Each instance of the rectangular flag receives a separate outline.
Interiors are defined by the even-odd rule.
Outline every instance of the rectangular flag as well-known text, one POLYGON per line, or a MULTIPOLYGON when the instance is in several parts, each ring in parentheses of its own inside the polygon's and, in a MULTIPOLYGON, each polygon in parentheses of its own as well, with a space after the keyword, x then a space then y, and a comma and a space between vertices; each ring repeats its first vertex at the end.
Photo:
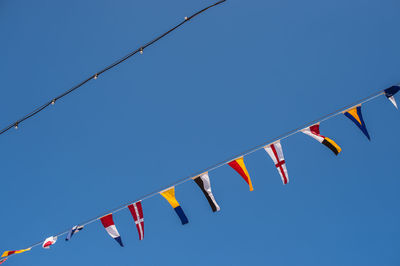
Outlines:
POLYGON ((172 187, 168 189, 161 192, 160 193, 169 203, 174 209, 179 218, 180 218, 182 225, 184 225, 188 223, 188 220, 182 208, 178 202, 175 197, 175 187, 172 187))
POLYGON ((281 177, 283 184, 287 184, 289 181, 288 173, 287 170, 283 153, 282 147, 280 141, 278 141, 274 143, 263 148, 265 149, 265 150, 269 155, 273 161, 281 177))
POLYGON ((113 218, 111 213, 107 215, 100 218, 100 220, 103 226, 109 235, 118 242, 121 247, 123 247, 124 246, 122 242, 122 240, 118 231, 114 223, 113 218))
POLYGON ((72 227, 68 234, 67 235, 66 239, 64 240, 69 241, 72 237, 72 236, 80 231, 84 228, 84 226, 80 226, 76 225, 77 226, 72 227))
POLYGON ((213 212, 219 211, 221 209, 220 208, 215 199, 213 195, 211 190, 211 186, 209 177, 208 172, 206 172, 199 176, 192 179, 195 181, 195 182, 199 187, 200 188, 207 199, 211 207, 213 212))
POLYGON ((144 222, 143 211, 141 201, 138 201, 128 206, 137 228, 139 236, 139 240, 143 240, 144 236, 144 222))
POLYGON ((396 85, 384 90, 385 95, 392 103, 396 108, 397 110, 398 108, 394 95, 400 90, 400 86, 396 85))
POLYGON ((27 248, 27 249, 16 250, 10 251, 5 251, 2 255, 1 257, 5 257, 9 256, 13 254, 17 254, 25 252, 31 250, 31 248, 27 248))
POLYGON ((320 127, 319 129, 320 124, 318 123, 316 124, 306 128, 302 129, 301 132, 315 139, 319 142, 324 145, 328 148, 336 155, 337 155, 341 152, 341 148, 332 140, 324 136, 320 135, 320 127))
POLYGON ((234 169, 246 182, 247 183, 248 183, 250 191, 253 191, 253 188, 251 180, 248 172, 244 163, 243 157, 241 157, 239 158, 234 160, 228 163, 228 165, 234 169))
POLYGON ((354 107, 344 112, 344 115, 350 119, 365 135, 368 139, 369 141, 370 139, 370 137, 368 132, 364 121, 363 118, 361 110, 361 105, 354 107))

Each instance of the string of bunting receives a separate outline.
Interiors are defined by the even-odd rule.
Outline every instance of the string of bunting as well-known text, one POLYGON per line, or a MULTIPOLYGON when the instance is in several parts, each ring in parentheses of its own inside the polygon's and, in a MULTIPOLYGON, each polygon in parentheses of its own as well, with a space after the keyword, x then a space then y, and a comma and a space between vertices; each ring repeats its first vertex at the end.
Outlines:
POLYGON ((65 240, 69 241, 72 237, 86 226, 99 220, 109 235, 122 247, 124 246, 120 235, 114 222, 113 215, 122 210, 128 208, 131 213, 139 235, 139 240, 144 240, 144 219, 142 201, 159 194, 167 200, 176 213, 183 225, 187 224, 189 221, 175 195, 175 187, 190 180, 194 181, 204 194, 213 212, 219 211, 220 207, 216 201, 211 189, 209 173, 217 168, 228 165, 238 173, 248 185, 251 192, 253 189, 251 179, 244 162, 244 157, 263 148, 271 158, 281 178, 284 185, 290 183, 282 146, 281 141, 299 132, 311 137, 328 148, 337 156, 343 149, 333 140, 320 134, 320 123, 342 114, 351 120, 362 132, 370 141, 370 137, 362 113, 362 105, 384 94, 390 102, 398 109, 394 95, 400 90, 400 85, 396 85, 386 89, 382 90, 354 104, 345 107, 333 113, 324 116, 303 126, 286 133, 274 139, 235 156, 231 158, 178 181, 173 184, 151 193, 92 219, 74 226, 70 229, 47 238, 25 249, 6 251, 1 256, 0 264, 4 262, 11 256, 28 251, 37 246, 41 246, 46 249, 54 245, 60 236, 67 235, 65 240))
POLYGON ((90 76, 83 81, 76 85, 70 89, 55 97, 43 104, 21 118, 10 124, 4 128, 0 130, 0 135, 3 134, 13 128, 18 129, 21 123, 30 118, 36 115, 48 107, 54 105, 57 101, 86 84, 87 83, 92 80, 96 80, 99 76, 127 60, 138 53, 143 54, 144 49, 145 49, 157 42, 189 21, 195 17, 206 11, 211 8, 216 6, 226 1, 227 0, 221 0, 208 6, 188 17, 184 17, 184 20, 169 30, 150 41, 111 64, 107 66, 101 70, 90 76))

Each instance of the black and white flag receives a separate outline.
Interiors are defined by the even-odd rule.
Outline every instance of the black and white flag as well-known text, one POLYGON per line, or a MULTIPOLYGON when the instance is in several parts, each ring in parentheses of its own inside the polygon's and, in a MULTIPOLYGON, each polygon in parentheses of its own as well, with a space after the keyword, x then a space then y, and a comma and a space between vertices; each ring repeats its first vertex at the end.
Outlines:
POLYGON ((207 172, 193 179, 200 188, 204 194, 208 201, 214 213, 215 212, 220 210, 220 208, 215 199, 212 193, 211 189, 210 180, 207 172))

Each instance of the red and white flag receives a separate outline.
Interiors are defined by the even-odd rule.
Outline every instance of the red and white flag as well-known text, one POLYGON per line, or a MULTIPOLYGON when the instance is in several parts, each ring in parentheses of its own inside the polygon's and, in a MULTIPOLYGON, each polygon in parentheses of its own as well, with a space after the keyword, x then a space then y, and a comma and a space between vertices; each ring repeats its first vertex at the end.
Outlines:
POLYGON ((49 247, 54 244, 57 240, 57 236, 53 237, 55 236, 51 236, 51 237, 46 238, 42 245, 43 248, 47 249, 51 248, 49 247))
POLYGON ((100 220, 103 226, 109 235, 118 242, 121 247, 123 247, 124 246, 122 242, 122 240, 118 231, 114 223, 112 214, 111 213, 107 215, 100 218, 100 220))
POLYGON ((134 219, 138 232, 139 236, 139 240, 143 240, 144 236, 144 222, 143 211, 141 201, 138 201, 128 206, 129 209, 134 219))
POLYGON ((326 137, 320 134, 320 124, 318 123, 303 129, 302 128, 301 132, 313 138, 319 142, 324 145, 337 155, 341 152, 341 150, 340 146, 336 144, 333 140, 326 137))
POLYGON ((288 173, 287 170, 283 153, 282 147, 280 141, 278 141, 268 146, 264 147, 265 150, 269 155, 272 159, 280 175, 283 182, 283 184, 287 184, 289 181, 288 173))

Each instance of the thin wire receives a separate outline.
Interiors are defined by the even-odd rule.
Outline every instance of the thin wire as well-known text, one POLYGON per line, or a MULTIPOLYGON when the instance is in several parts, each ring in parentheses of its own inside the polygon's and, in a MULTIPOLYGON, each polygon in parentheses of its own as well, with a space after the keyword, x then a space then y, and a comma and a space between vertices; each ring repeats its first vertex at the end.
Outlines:
MULTIPOLYGON (((177 186, 186 182, 202 174, 203 173, 212 171, 217 169, 238 158, 246 156, 255 152, 279 140, 285 139, 299 132, 303 129, 313 125, 327 120, 337 116, 341 114, 354 106, 358 106, 367 103, 380 96, 384 94, 384 90, 381 90, 369 96, 351 104, 337 110, 305 124, 302 126, 287 132, 264 143, 256 146, 248 150, 238 154, 211 166, 204 169, 196 173, 192 174, 158 190, 154 191, 135 200, 122 205, 116 208, 106 212, 101 215, 95 217, 84 222, 78 225, 84 226, 88 225, 98 220, 102 217, 110 213, 114 214, 126 208, 131 204, 135 202, 142 201, 153 197, 159 194, 160 192, 172 187, 177 186)), ((71 230, 68 229, 55 235, 55 236, 60 237, 67 234, 71 230)), ((30 246, 31 249, 42 244, 45 241, 40 241, 30 246)), ((16 254, 14 254, 9 256, 10 257, 16 254)))
MULTIPOLYGON (((160 35, 139 48, 126 55, 88 78, 58 96, 53 98, 49 101, 38 107, 29 113, 24 116, 1 130, 0 131, 0 135, 3 134, 12 128, 17 126, 24 121, 34 116, 49 106, 53 104, 58 100, 66 96, 72 92, 76 90, 91 80, 96 79, 102 74, 120 64, 139 52, 142 53, 144 49, 152 45, 169 34, 177 29, 190 20, 211 8, 227 1, 225 0, 221 0, 195 13, 188 17, 185 17, 184 20, 166 32, 160 35)), ((95 219, 90 220, 82 224, 85 225, 90 224, 98 219, 103 216, 100 216, 95 219)), ((42 244, 45 241, 40 241, 30 246, 31 249, 42 244)), ((62 232, 55 235, 55 236, 59 237, 66 234, 70 231, 68 230, 62 232)), ((8 259, 17 254, 13 254, 7 257, 8 259)), ((123 208, 121 208, 117 211, 119 211, 123 208)))
POLYGON ((144 49, 152 45, 170 33, 174 31, 190 20, 209 9, 222 3, 227 0, 221 0, 199 11, 188 17, 185 17, 184 21, 181 22, 166 32, 133 51, 96 73, 92 75, 80 83, 76 85, 70 89, 57 96, 53 98, 49 101, 38 107, 32 111, 16 121, 7 126, 0 131, 0 135, 3 134, 12 128, 16 127, 26 120, 36 115, 43 110, 49 106, 53 104, 58 100, 66 96, 79 88, 84 85, 91 80, 96 79, 102 74, 120 64, 139 52, 142 53, 144 49))

